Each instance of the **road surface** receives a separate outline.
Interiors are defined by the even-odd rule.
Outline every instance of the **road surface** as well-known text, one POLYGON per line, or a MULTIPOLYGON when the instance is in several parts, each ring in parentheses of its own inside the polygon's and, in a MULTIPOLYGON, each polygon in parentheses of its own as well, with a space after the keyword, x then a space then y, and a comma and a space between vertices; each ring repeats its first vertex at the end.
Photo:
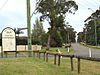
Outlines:
POLYGON ((100 49, 95 49, 86 47, 81 45, 77 43, 72 43, 72 48, 73 48, 75 52, 75 55, 79 56, 77 55, 81 56, 92 57, 96 58, 100 58, 100 49))

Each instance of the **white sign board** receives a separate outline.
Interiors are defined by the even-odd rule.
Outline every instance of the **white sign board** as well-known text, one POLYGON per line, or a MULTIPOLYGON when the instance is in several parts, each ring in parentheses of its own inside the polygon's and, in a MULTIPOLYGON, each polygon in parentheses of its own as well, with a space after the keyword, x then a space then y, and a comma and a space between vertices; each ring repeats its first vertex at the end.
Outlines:
POLYGON ((15 51, 16 49, 16 44, 15 37, 15 33, 13 29, 8 27, 9 28, 5 28, 2 33, 2 47, 3 51, 15 51))

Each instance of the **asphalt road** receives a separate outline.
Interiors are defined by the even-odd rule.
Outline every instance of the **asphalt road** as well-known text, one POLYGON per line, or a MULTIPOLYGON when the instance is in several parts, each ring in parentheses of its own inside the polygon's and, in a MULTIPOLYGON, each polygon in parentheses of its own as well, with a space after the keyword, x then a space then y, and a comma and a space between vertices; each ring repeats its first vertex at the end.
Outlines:
POLYGON ((77 43, 72 43, 72 48, 74 49, 75 53, 74 54, 78 56, 84 56, 89 57, 100 58, 100 49, 95 49, 86 47, 81 45, 77 43))

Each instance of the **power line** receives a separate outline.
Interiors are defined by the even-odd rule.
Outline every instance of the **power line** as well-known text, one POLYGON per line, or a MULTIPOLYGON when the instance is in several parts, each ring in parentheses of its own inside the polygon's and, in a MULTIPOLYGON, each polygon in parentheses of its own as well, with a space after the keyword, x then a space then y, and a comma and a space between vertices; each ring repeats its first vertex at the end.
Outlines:
POLYGON ((78 2, 80 8, 86 9, 88 7, 85 5, 80 2, 78 2))
POLYGON ((9 0, 6 0, 2 6, 1 5, 0 10, 4 8, 8 1, 9 0))
POLYGON ((86 1, 80 0, 80 3, 84 5, 86 7, 94 6, 94 5, 90 3, 91 2, 84 0, 86 1))
POLYGON ((93 1, 95 0, 88 1, 90 0, 85 0, 84 3, 88 5, 89 3, 89 6, 96 7, 100 4, 99 1, 93 1))
POLYGON ((93 0, 89 1, 90 0, 85 0, 85 2, 91 4, 93 6, 97 6, 97 4, 100 3, 95 1, 95 3, 93 0))
POLYGON ((82 0, 78 1, 79 0, 73 0, 76 1, 78 3, 80 8, 88 9, 88 8, 92 6, 92 8, 94 8, 98 6, 99 7, 98 3, 99 5, 99 2, 97 1, 93 2, 95 1, 84 0, 86 1, 82 0))
POLYGON ((81 1, 75 0, 73 1, 76 1, 77 5, 78 3, 79 9, 87 9, 88 7, 87 8, 88 4, 87 6, 86 3, 85 4, 83 0, 82 1, 80 0, 81 1))

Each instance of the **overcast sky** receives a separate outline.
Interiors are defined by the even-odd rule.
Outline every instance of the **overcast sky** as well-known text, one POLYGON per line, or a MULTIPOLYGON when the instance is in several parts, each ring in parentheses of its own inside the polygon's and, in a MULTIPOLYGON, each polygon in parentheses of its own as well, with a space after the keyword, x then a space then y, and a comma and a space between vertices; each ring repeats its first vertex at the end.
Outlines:
MULTIPOLYGON (((4 28, 8 27, 17 28, 23 27, 27 27, 26 14, 26 0, 7 0, 9 1, 5 0, 0 0, 0 33, 4 28)), ((99 9, 100 4, 100 0, 75 0, 78 5, 79 9, 78 10, 75 14, 76 15, 68 14, 67 12, 66 17, 66 22, 69 22, 70 26, 71 24, 74 29, 75 27, 75 31, 79 32, 82 31, 82 30, 84 26, 84 20, 92 14, 90 13, 94 13, 92 12, 97 10, 98 9, 99 9), (90 8, 93 10, 93 11, 87 9, 90 8)), ((35 7, 35 2, 36 4, 35 0, 31 0, 31 13, 34 11, 35 7)), ((33 28, 33 23, 35 22, 36 18, 40 18, 39 17, 38 13, 37 15, 33 15, 32 20, 30 21, 32 21, 31 25, 33 28)), ((45 22, 44 25, 44 29, 47 31, 48 26, 49 28, 48 22, 45 22)))

